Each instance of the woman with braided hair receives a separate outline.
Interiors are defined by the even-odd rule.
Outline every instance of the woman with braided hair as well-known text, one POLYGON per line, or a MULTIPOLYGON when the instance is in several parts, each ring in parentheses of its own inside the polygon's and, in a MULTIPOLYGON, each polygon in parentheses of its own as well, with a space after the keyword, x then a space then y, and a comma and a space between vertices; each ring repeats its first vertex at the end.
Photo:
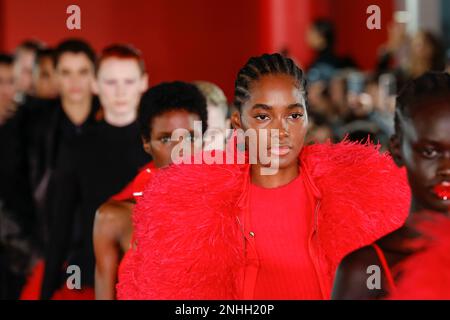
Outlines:
POLYGON ((235 84, 235 106, 238 110, 232 116, 232 123, 236 130, 225 153, 231 149, 245 154, 246 163, 182 164, 174 165, 155 174, 137 203, 133 215, 135 245, 122 263, 116 292, 120 299, 330 299, 332 281, 337 265, 346 254, 370 243, 400 226, 406 217, 409 197, 405 176, 395 165, 389 155, 378 153, 378 147, 345 142, 304 146, 308 117, 307 97, 304 74, 292 60, 279 54, 265 54, 250 59, 239 72, 235 84), (244 144, 235 139, 237 132, 256 132, 256 149, 247 135, 244 144), (271 155, 269 163, 251 153, 255 149, 271 155), (273 168, 273 161, 277 168, 268 175, 263 169, 273 168))

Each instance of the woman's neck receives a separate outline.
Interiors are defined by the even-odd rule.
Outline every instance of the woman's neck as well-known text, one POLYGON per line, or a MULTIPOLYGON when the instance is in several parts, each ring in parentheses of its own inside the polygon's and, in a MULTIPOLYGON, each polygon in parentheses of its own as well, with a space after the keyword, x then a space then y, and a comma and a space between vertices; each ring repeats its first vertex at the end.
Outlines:
POLYGON ((294 180, 299 174, 299 167, 298 163, 283 169, 279 168, 274 175, 270 175, 264 174, 263 166, 256 164, 251 166, 251 179, 252 183, 258 186, 265 188, 276 188, 287 184, 294 180))

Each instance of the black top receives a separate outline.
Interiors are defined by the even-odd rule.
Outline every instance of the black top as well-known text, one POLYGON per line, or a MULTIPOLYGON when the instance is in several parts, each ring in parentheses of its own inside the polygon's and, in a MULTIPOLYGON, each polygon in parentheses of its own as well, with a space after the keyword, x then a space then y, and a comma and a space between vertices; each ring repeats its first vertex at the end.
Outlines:
POLYGON ((4 124, 0 125, 0 201, 2 206, 7 210, 14 214, 14 219, 20 226, 23 232, 27 234, 31 232, 34 217, 27 165, 26 155, 24 141, 22 136, 23 130, 23 112, 19 109, 12 118, 8 119, 4 124))
POLYGON ((65 161, 60 159, 60 154, 63 154, 65 149, 69 150, 88 128, 96 124, 96 115, 99 109, 99 101, 97 97, 93 97, 90 113, 84 123, 80 125, 76 125, 71 122, 64 111, 60 99, 47 100, 34 98, 28 99, 26 104, 21 108, 24 112, 24 132, 30 183, 36 212, 36 223, 34 230, 37 235, 37 241, 36 245, 41 252, 48 241, 49 227, 51 220, 50 213, 46 207, 47 194, 51 188, 50 182, 54 171, 60 161, 65 161))
POLYGON ((66 115, 62 107, 60 99, 45 100, 36 98, 27 100, 27 104, 23 106, 25 116, 24 117, 26 132, 25 132, 30 171, 31 180, 33 191, 40 188, 44 177, 49 171, 55 167, 61 147, 70 147, 77 138, 89 127, 95 124, 95 117, 100 107, 98 97, 93 97, 90 113, 84 123, 80 125, 76 125, 71 122, 66 115))
POLYGON ((137 123, 136 122, 124 127, 114 127, 103 121, 90 129, 72 148, 61 151, 61 159, 55 169, 52 183, 54 187, 48 195, 49 209, 53 217, 54 223, 52 224, 49 247, 46 253, 46 266, 42 290, 42 299, 49 299, 55 290, 63 284, 68 276, 63 268, 66 262, 70 265, 78 265, 81 269, 81 282, 83 286, 93 286, 95 263, 93 249, 93 223, 96 211, 101 204, 120 191, 135 177, 139 169, 151 160, 149 156, 143 150, 137 123))
POLYGON ((31 252, 32 234, 35 220, 33 204, 28 176, 25 148, 22 137, 23 129, 23 114, 19 108, 14 115, 4 123, 0 125, 0 299, 18 299, 22 287, 25 282, 30 261, 31 252))

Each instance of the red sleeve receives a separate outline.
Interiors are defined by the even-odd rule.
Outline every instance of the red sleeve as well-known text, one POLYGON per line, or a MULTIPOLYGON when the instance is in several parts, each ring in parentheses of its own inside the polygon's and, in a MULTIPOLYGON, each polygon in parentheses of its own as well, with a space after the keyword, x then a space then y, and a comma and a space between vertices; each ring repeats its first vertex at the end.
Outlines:
POLYGON ((145 185, 148 179, 147 177, 149 172, 153 171, 155 167, 154 168, 153 161, 141 168, 139 174, 135 177, 133 181, 131 182, 123 189, 118 193, 114 195, 110 198, 111 200, 120 201, 134 200, 134 193, 139 192, 145 185))

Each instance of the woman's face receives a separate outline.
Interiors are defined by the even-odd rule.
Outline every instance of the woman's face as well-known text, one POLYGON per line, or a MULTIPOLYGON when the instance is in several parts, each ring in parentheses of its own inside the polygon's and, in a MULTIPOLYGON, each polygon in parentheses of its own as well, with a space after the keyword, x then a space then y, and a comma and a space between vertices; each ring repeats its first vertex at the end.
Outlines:
MULTIPOLYGON (((265 152, 271 157, 279 157, 279 162, 278 167, 282 169, 298 164, 298 157, 304 144, 308 121, 304 97, 297 85, 294 78, 288 75, 278 74, 273 75, 266 75, 250 84, 250 98, 242 105, 241 112, 235 112, 232 118, 233 126, 245 130, 256 130, 257 153, 265 152), (274 146, 271 137, 278 137, 278 141, 274 146), (260 134, 261 129, 268 129, 261 136, 260 134)), ((247 144, 247 149, 252 149, 247 144)))
POLYGON ((99 68, 96 80, 94 83, 94 92, 98 94, 105 112, 115 118, 127 117, 131 114, 135 116, 141 96, 147 88, 147 75, 140 70, 138 62, 134 59, 125 59, 112 57, 104 60, 101 64, 99 68))
POLYGON ((429 107, 422 108, 418 107, 413 111, 411 116, 402 121, 403 134, 400 142, 392 148, 397 157, 406 168, 408 173, 408 178, 412 193, 415 203, 419 205, 420 209, 444 212, 448 212, 450 207, 450 106, 447 102, 428 108, 429 107))
MULTIPOLYGON (((195 137, 194 128, 194 121, 200 121, 200 116, 182 109, 177 109, 175 110, 169 111, 157 116, 152 120, 150 140, 144 140, 143 143, 144 150, 152 156, 154 163, 157 168, 165 167, 173 163, 172 155, 172 151, 179 141, 174 141, 171 139, 174 131, 178 129, 185 129, 190 133, 191 137, 195 137)), ((194 143, 192 139, 191 147, 194 148, 194 143)), ((192 150, 190 154, 194 154, 192 150)))

